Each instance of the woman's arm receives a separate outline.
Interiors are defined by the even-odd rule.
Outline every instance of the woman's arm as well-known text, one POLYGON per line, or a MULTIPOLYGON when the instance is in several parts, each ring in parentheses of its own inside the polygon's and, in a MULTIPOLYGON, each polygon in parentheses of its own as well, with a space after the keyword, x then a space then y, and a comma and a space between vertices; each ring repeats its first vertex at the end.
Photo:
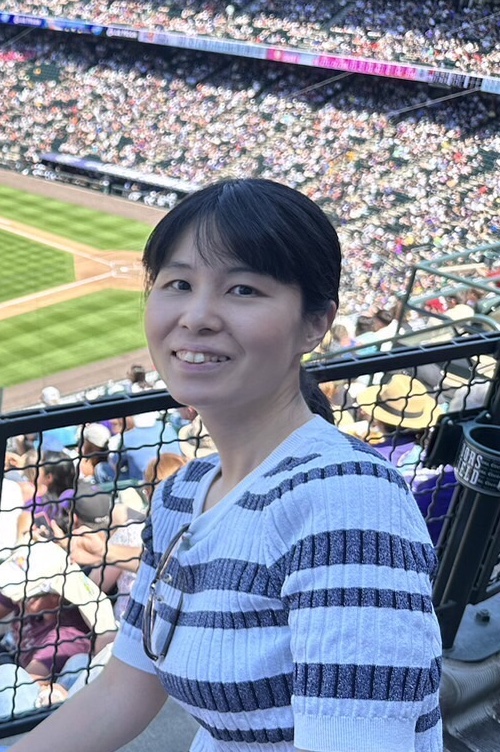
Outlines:
POLYGON ((121 570, 129 571, 134 573, 138 571, 142 552, 142 547, 136 547, 120 545, 111 543, 106 546, 103 541, 102 550, 97 550, 97 546, 89 547, 89 538, 71 542, 71 560, 83 566, 96 566, 102 563, 118 567, 121 570))
POLYGON ((35 747, 38 752, 66 752, 70 746, 72 752, 113 752, 139 735, 154 718, 166 701, 167 696, 156 675, 144 672, 130 666, 112 656, 109 662, 95 680, 67 700, 59 709, 11 748, 9 752, 31 752, 35 747))
POLYGON ((32 516, 31 511, 23 510, 18 518, 17 525, 17 535, 18 541, 22 540, 26 534, 28 534, 32 525, 32 516))
POLYGON ((105 534, 97 531, 91 531, 84 527, 80 527, 73 531, 70 547, 72 561, 82 566, 114 565, 120 569, 132 572, 138 572, 143 546, 123 545, 110 541, 105 534))

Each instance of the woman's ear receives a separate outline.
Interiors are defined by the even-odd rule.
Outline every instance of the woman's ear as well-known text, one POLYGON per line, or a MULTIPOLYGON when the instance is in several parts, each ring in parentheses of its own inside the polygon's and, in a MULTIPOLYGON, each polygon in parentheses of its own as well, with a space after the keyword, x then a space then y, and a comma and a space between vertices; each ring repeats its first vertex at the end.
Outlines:
POLYGON ((332 325, 337 311, 337 305, 331 300, 329 306, 326 312, 319 314, 310 314, 307 316, 306 327, 305 348, 303 354, 311 352, 320 344, 332 325))

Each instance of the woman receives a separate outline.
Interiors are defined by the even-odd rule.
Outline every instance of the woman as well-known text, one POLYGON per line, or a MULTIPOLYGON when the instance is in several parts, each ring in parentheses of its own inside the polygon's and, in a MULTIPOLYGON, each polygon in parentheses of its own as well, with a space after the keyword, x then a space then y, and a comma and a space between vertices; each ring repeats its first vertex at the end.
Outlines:
POLYGON ((72 497, 74 493, 75 467, 72 459, 64 452, 57 452, 47 451, 42 454, 42 460, 34 484, 34 495, 25 503, 24 508, 18 519, 18 540, 22 542, 33 531, 42 535, 50 534, 50 525, 52 520, 59 521, 61 517, 70 506, 72 497))
POLYGON ((149 288, 145 327, 154 364, 174 398, 197 409, 219 453, 191 462, 156 492, 144 536, 145 554, 113 656, 102 675, 14 748, 15 752, 65 750, 65 732, 71 727, 73 752, 114 750, 145 728, 170 693, 201 722, 192 751, 231 750, 408 752, 442 750, 438 697, 440 646, 439 628, 432 610, 430 577, 434 567, 434 554, 421 515, 399 474, 380 455, 312 413, 300 390, 301 356, 317 347, 332 322, 338 303, 340 252, 337 237, 326 216, 312 201, 293 190, 263 179, 219 182, 188 197, 161 221, 148 242, 144 258, 149 288), (114 715, 101 713, 104 702, 114 715))

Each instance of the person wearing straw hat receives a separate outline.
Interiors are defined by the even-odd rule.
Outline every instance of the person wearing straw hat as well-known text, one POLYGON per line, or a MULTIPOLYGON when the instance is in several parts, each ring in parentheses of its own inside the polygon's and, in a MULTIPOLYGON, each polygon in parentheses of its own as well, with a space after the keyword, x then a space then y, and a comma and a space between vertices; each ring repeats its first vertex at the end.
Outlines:
POLYGON ((144 255, 147 289, 145 329, 154 366, 177 402, 195 407, 218 452, 193 460, 157 488, 143 535, 144 555, 110 660, 98 677, 13 748, 13 752, 66 752, 67 734, 72 729, 72 752, 113 752, 138 734, 172 695, 200 724, 190 752, 333 752, 443 752, 439 692, 441 644, 439 626, 431 604, 431 580, 437 560, 421 514, 400 473, 376 451, 336 428, 328 400, 301 364, 303 356, 315 349, 329 330, 338 307, 341 258, 338 237, 327 215, 303 193, 269 180, 245 179, 217 182, 189 195, 162 219, 149 238, 144 255))
MULTIPOLYGON (((398 468, 409 484, 422 514, 426 520, 432 503, 432 518, 427 523, 433 544, 437 543, 442 527, 444 517, 448 510, 456 484, 456 480, 453 467, 449 465, 431 469, 423 466, 425 451, 424 441, 428 431, 444 411, 420 380, 404 374, 395 374, 384 384, 370 387, 358 395, 358 404, 366 420, 362 422, 364 426, 364 440, 371 445, 398 468)), ((358 422, 357 430, 359 436, 360 430, 358 422)))
POLYGON ((420 440, 425 431, 431 427, 442 413, 442 409, 423 383, 417 379, 404 374, 394 374, 384 383, 368 387, 357 396, 357 405, 367 422, 365 436, 367 442, 373 444, 380 453, 399 468, 403 457, 417 445, 418 460, 422 450, 420 440))
POLYGON ((11 556, 0 565, 0 618, 14 612, 20 640, 14 652, 20 665, 32 674, 40 676, 48 676, 59 673, 68 657, 77 652, 89 652, 96 635, 100 635, 100 642, 115 638, 116 628, 111 602, 77 565, 69 562, 67 553, 56 543, 49 541, 39 541, 30 545, 19 546, 11 556), (58 605, 63 601, 67 604, 58 615, 58 605), (26 615, 27 623, 22 623, 26 615))

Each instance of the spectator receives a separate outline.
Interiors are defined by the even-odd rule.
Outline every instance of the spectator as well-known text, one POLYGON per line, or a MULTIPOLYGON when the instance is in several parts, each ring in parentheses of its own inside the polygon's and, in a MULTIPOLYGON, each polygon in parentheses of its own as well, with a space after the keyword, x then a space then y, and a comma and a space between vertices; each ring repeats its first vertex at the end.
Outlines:
POLYGON ((81 19, 99 24, 127 24, 133 27, 173 31, 191 36, 204 35, 307 49, 381 60, 389 60, 455 68, 471 73, 492 74, 498 69, 499 26, 494 0, 488 0, 478 5, 459 7, 449 0, 426 0, 419 5, 407 0, 381 5, 375 0, 361 0, 353 4, 343 0, 333 3, 322 0, 306 6, 284 0, 275 0, 271 3, 258 0, 243 5, 231 4, 225 6, 215 3, 210 7, 198 0, 192 0, 186 5, 176 1, 168 3, 128 1, 126 5, 116 0, 106 3, 101 0, 67 0, 62 4, 57 0, 13 0, 12 12, 62 16, 71 19, 81 19))
POLYGON ((355 345, 355 339, 349 335, 347 327, 342 324, 334 324, 331 330, 331 340, 329 349, 332 353, 342 349, 351 347, 355 345))
MULTIPOLYGON (((128 508, 126 519, 119 525, 107 530, 92 531, 87 522, 81 520, 83 525, 75 530, 70 543, 71 560, 84 567, 91 568, 89 576, 103 591, 114 595, 114 611, 116 619, 120 621, 124 613, 139 564, 143 548, 141 535, 144 525, 145 515, 128 508)), ((153 459, 146 470, 144 478, 147 489, 152 487, 154 483, 165 479, 182 467, 187 462, 181 456, 170 453, 162 453, 158 459, 153 459)))
POLYGON ((149 501, 151 501, 153 493, 155 487, 160 481, 164 480, 172 475, 185 465, 187 461, 185 457, 169 452, 162 452, 159 457, 151 460, 144 474, 145 491, 149 501))
POLYGON ((160 419, 156 412, 134 415, 134 427, 124 431, 121 437, 121 443, 115 458, 120 474, 121 479, 129 479, 137 481, 143 480, 145 472, 151 460, 158 456, 164 444, 171 452, 180 454, 180 450, 176 432, 167 420, 160 419), (125 472, 120 471, 120 468, 126 468, 125 472))
POLYGON ((363 415, 368 420, 370 432, 366 440, 376 445, 377 450, 399 468, 410 464, 412 469, 419 462, 422 449, 420 442, 423 432, 434 423, 442 412, 435 399, 429 394, 427 389, 418 379, 402 374, 394 374, 384 383, 369 387, 358 395, 357 404, 363 415))
POLYGON ((377 352, 378 349, 374 343, 378 341, 376 333, 374 319, 370 316, 361 314, 356 321, 355 334, 355 346, 368 344, 368 347, 364 347, 358 350, 358 355, 371 355, 377 352))
POLYGON ((73 495, 75 479, 75 468, 72 460, 65 452, 45 452, 42 456, 42 460, 35 470, 35 497, 27 501, 18 521, 18 537, 21 541, 30 531, 39 532, 41 527, 50 528, 50 521, 59 519, 64 509, 68 508, 70 499, 73 495))
POLYGON ((132 394, 151 389, 151 385, 146 381, 146 370, 141 364, 133 364, 130 368, 127 374, 128 380, 125 385, 127 390, 129 390, 132 394))
POLYGON ((82 458, 79 464, 80 476, 85 479, 99 483, 104 483, 113 482, 116 477, 115 471, 108 460, 109 454, 109 441, 111 437, 111 432, 105 425, 98 423, 91 423, 83 428, 83 437, 82 458))
MULTIPOLYGON (((403 374, 396 374, 384 383, 370 387, 358 395, 357 402, 362 413, 368 420, 363 438, 399 469, 411 487, 423 516, 427 519, 431 506, 433 519, 428 526, 433 542, 436 543, 456 485, 455 475, 452 466, 440 467, 434 470, 424 468, 425 439, 429 431, 443 411, 424 384, 417 379, 403 374)), ((354 429, 360 435, 359 423, 354 429)), ((348 427, 348 431, 354 431, 352 427, 348 427)))
POLYGON ((13 708, 18 712, 34 709, 36 699, 46 683, 51 683, 62 670, 69 657, 79 652, 91 652, 96 644, 99 650, 114 637, 116 630, 110 602, 83 574, 78 566, 68 564, 65 552, 53 542, 41 542, 18 548, 15 553, 0 566, 0 616, 4 618, 11 613, 12 649, 3 652, 1 685, 5 689, 0 694, 0 716, 9 716, 13 708), (21 708, 15 701, 16 688, 20 675, 25 677, 25 683, 37 683, 29 693, 21 691, 21 708), (15 682, 8 683, 5 673, 7 662, 18 666, 15 682))

